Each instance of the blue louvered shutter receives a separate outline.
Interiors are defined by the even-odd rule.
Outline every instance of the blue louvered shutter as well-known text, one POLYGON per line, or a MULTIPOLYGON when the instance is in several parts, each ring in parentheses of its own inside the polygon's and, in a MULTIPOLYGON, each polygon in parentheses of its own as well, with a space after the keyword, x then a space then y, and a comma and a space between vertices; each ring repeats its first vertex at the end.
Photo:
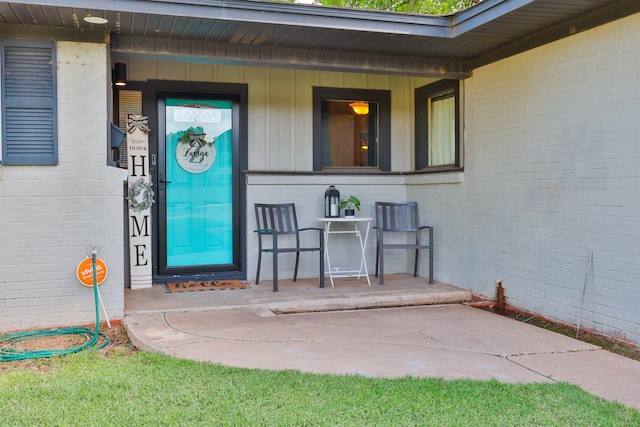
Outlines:
POLYGON ((56 74, 55 46, 53 42, 15 41, 4 41, 2 48, 2 163, 6 165, 56 165, 58 161, 57 139, 56 74))

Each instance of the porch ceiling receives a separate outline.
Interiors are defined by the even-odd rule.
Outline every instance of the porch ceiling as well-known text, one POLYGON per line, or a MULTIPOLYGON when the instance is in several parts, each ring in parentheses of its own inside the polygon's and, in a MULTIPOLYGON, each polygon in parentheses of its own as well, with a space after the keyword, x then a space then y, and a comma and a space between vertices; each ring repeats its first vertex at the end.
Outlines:
POLYGON ((213 62, 388 73, 456 78, 469 76, 474 68, 549 42, 640 11, 640 0, 487 0, 451 16, 423 16, 284 3, 244 0, 26 0, 0 3, 0 23, 20 26, 36 26, 47 29, 72 29, 85 34, 96 31, 110 33, 113 53, 118 56, 140 55, 213 62), (88 14, 108 18, 108 24, 89 24, 82 19, 88 14))

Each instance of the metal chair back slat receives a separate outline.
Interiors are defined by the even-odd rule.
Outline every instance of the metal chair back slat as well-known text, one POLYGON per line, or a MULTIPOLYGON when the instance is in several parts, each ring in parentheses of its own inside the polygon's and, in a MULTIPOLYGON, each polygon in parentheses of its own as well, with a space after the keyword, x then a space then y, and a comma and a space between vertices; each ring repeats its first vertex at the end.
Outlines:
POLYGON ((290 203, 288 204, 270 205, 266 204, 256 204, 256 220, 258 230, 275 230, 277 234, 296 234, 298 230, 295 207, 296 206, 290 203))
POLYGON ((320 256, 320 287, 324 287, 324 240, 321 227, 298 229, 297 215, 294 203, 272 204, 258 203, 254 205, 258 238, 258 257, 256 279, 256 284, 259 283, 262 253, 267 252, 271 253, 273 258, 273 284, 274 292, 278 290, 278 254, 283 253, 296 253, 293 281, 297 281, 297 276, 300 252, 318 251, 320 256), (311 231, 316 230, 318 237, 318 244, 309 246, 301 247, 300 242, 300 231, 311 231), (283 235, 295 235, 294 245, 291 244, 292 239, 280 241, 279 237, 283 235), (265 246, 262 240, 268 236, 271 243, 265 246))
POLYGON ((378 202, 379 209, 376 209, 376 223, 381 225, 384 231, 403 232, 412 232, 417 230, 419 226, 419 221, 417 203, 415 202, 401 203, 392 203, 378 202))
POLYGON ((376 257, 376 265, 375 276, 378 277, 378 270, 380 273, 380 284, 384 284, 384 249, 415 249, 414 277, 417 276, 419 254, 419 250, 429 250, 429 283, 433 284, 433 227, 427 226, 420 226, 419 213, 417 202, 394 203, 390 202, 375 202, 375 214, 376 224, 373 228, 375 229, 377 234, 376 257), (404 233, 408 235, 406 243, 388 243, 385 239, 385 233, 404 233), (428 244, 420 244, 420 233, 422 229, 427 229, 429 233, 429 239, 428 244))

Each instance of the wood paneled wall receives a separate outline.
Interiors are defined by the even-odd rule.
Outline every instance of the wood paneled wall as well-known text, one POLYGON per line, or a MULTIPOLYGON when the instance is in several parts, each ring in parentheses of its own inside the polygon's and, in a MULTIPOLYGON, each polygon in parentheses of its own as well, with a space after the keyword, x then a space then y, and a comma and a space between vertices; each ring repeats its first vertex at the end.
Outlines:
POLYGON ((415 88, 432 82, 437 79, 412 77, 300 70, 296 69, 248 67, 213 64, 187 63, 136 58, 121 59, 128 63, 129 81, 172 80, 241 83, 249 84, 249 170, 308 171, 313 170, 312 145, 312 86, 392 90, 392 171, 410 171, 413 167, 414 114, 413 95, 415 88))

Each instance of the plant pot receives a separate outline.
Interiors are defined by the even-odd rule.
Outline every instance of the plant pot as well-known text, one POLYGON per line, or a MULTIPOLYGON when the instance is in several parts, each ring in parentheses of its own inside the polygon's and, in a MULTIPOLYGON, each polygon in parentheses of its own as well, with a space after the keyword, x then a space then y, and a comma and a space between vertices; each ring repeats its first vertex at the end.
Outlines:
POLYGON ((355 209, 345 209, 344 214, 345 218, 354 218, 355 216, 355 209))
POLYGON ((119 148, 122 143, 125 136, 125 132, 121 129, 113 124, 111 124, 111 148, 119 148))

